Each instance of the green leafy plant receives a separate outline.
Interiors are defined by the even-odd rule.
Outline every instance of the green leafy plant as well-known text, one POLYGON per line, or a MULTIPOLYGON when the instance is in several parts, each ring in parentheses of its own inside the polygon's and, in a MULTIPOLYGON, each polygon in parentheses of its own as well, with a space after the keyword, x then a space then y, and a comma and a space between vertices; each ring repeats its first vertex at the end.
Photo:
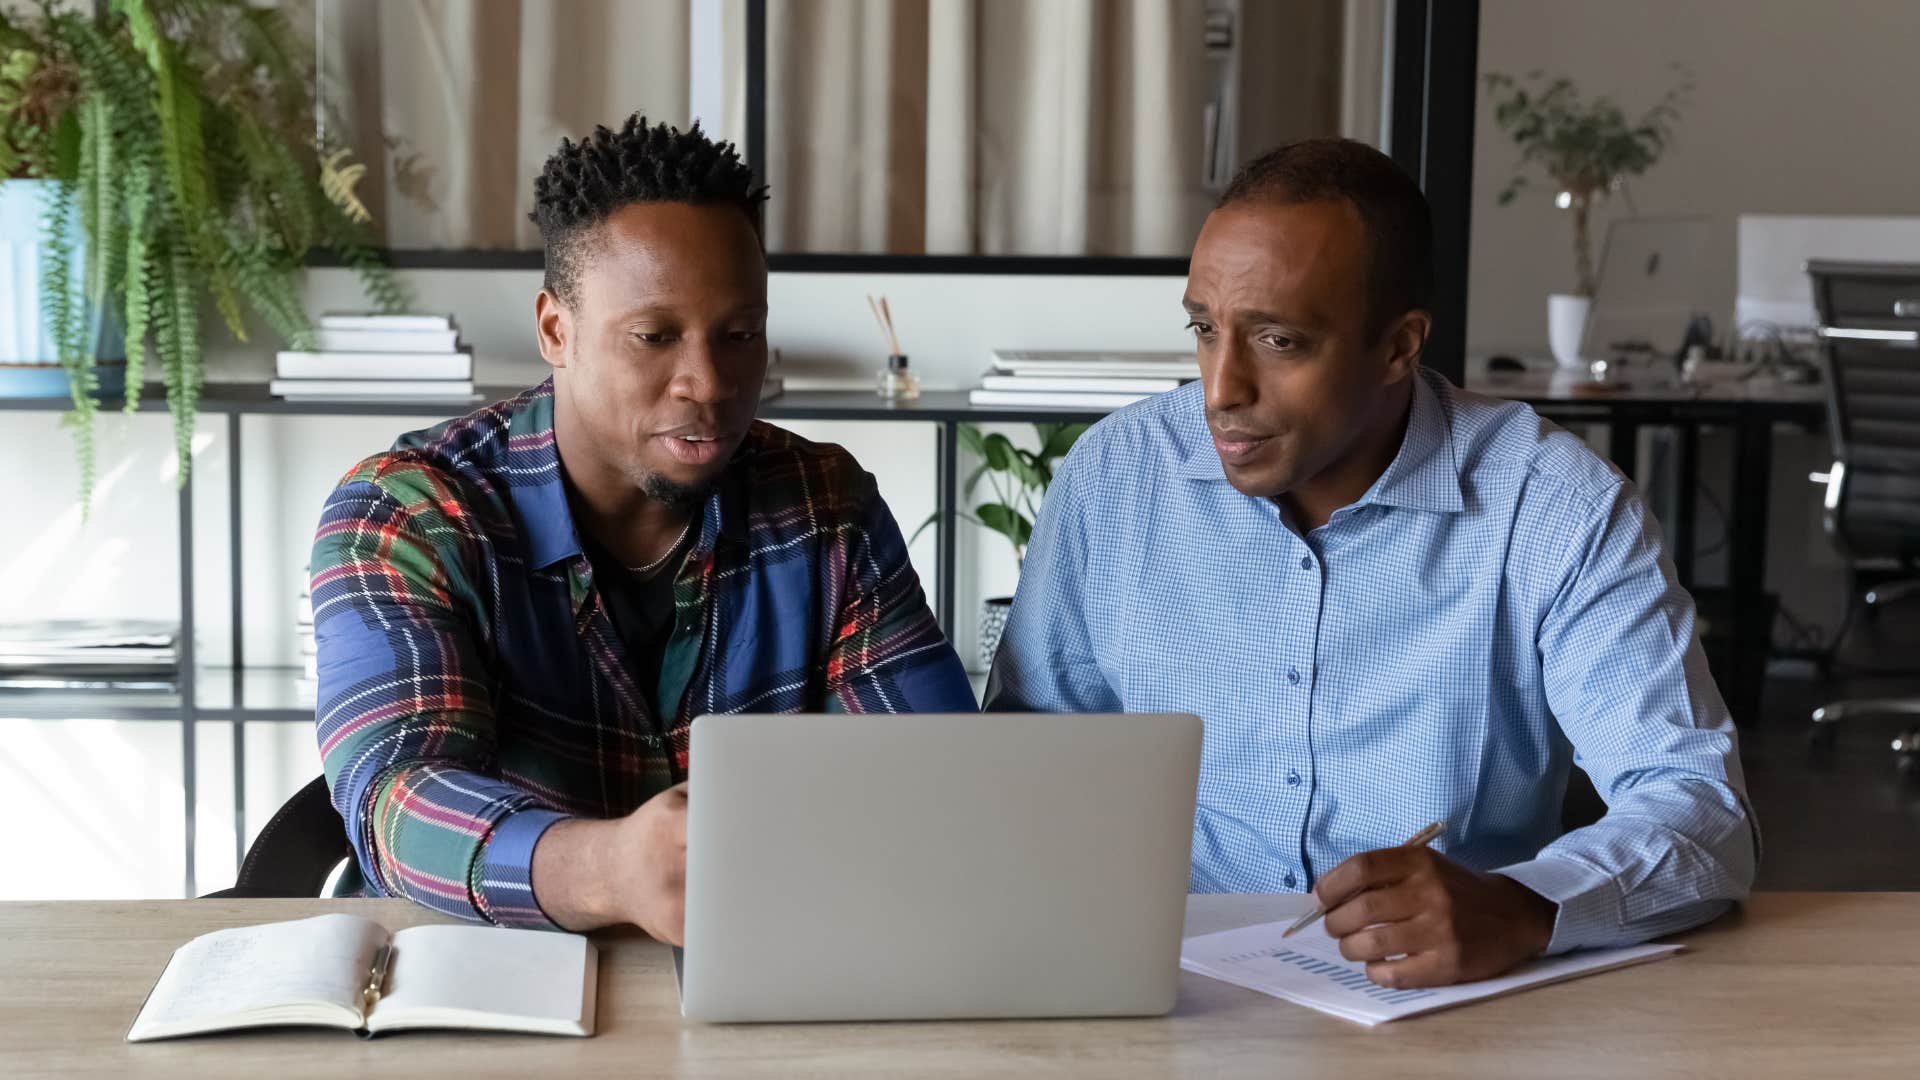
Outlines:
POLYGON ((248 310, 295 348, 310 346, 313 329, 299 297, 298 279, 310 250, 329 248, 357 271, 375 308, 402 311, 409 301, 374 249, 343 151, 314 143, 312 54, 279 11, 240 0, 114 0, 101 18, 43 0, 27 18, 0 16, 0 176, 54 181, 43 229, 43 316, 69 376, 73 405, 69 418, 80 456, 83 503, 90 502, 94 473, 93 426, 98 385, 91 326, 102 317, 125 329, 128 411, 135 409, 147 364, 158 363, 175 429, 180 482, 189 474, 191 441, 203 379, 202 302, 208 300, 229 333, 246 342, 248 310), (84 280, 73 282, 73 254, 83 252, 84 280))
MULTIPOLYGON (((976 425, 961 423, 957 429, 960 444, 980 461, 963 484, 963 496, 970 499, 984 479, 992 490, 993 499, 975 505, 971 513, 962 512, 960 516, 1006 538, 1014 550, 1016 559, 1023 562, 1037 510, 1053 477, 1053 469, 1091 425, 1084 423, 1036 423, 1038 450, 1017 447, 1005 434, 983 434, 976 425)), ((937 519, 937 513, 916 529, 915 538, 937 519)))
POLYGON ((1612 191, 1622 190, 1627 178, 1646 173, 1668 146, 1694 84, 1686 68, 1675 65, 1676 83, 1637 119, 1631 119, 1607 96, 1583 99, 1571 80, 1563 77, 1550 80, 1537 69, 1521 78, 1499 73, 1486 75, 1486 83, 1494 98, 1494 120, 1522 151, 1514 174, 1498 197, 1500 205, 1510 204, 1529 184, 1528 170, 1538 168, 1556 187, 1555 205, 1573 212, 1575 266, 1578 295, 1591 297, 1595 290, 1588 216, 1593 205, 1612 191))

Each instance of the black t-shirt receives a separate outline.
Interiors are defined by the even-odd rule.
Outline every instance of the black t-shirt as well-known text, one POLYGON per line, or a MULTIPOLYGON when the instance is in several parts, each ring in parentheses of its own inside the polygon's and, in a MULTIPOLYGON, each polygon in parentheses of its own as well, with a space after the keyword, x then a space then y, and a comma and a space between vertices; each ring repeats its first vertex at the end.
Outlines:
POLYGON ((657 696, 664 654, 675 623, 673 584, 694 537, 690 529, 656 572, 644 577, 637 575, 622 562, 591 539, 582 538, 593 569, 595 584, 603 599, 609 617, 624 646, 635 679, 651 701, 657 696))

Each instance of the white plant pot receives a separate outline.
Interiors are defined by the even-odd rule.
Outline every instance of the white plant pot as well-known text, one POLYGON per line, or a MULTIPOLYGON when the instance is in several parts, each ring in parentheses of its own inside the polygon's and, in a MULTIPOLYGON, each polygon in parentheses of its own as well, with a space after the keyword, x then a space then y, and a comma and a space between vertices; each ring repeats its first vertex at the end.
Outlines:
POLYGON ((1590 297, 1562 294, 1551 294, 1548 298, 1548 324, 1550 348, 1558 366, 1565 370, 1584 370, 1586 365, 1581 355, 1581 347, 1591 307, 1590 297))

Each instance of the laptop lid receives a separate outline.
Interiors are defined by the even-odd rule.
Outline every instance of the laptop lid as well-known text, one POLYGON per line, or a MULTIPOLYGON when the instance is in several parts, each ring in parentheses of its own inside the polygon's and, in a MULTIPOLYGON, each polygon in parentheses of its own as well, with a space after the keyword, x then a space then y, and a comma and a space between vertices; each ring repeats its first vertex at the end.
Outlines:
POLYGON ((686 939, 681 986, 683 1015, 710 1021, 857 1020, 1161 1014, 1175 1003, 1201 741, 1201 721, 1185 714, 1075 715, 705 716, 694 722, 690 757, 686 939))
POLYGON ((1581 347, 1581 356, 1591 359, 1609 358, 1646 347, 1658 356, 1670 358, 1677 353, 1692 317, 1713 310, 1715 278, 1706 267, 1711 235, 1709 219, 1699 216, 1623 218, 1609 223, 1597 277, 1597 286, 1581 347))

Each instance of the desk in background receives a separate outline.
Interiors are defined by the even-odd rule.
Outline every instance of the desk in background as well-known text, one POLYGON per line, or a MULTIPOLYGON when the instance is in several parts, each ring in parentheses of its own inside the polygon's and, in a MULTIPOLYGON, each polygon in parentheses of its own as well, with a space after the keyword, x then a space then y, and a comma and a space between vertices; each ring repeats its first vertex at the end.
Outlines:
MULTIPOLYGON (((1180 1001, 1170 1017, 1124 1020, 706 1026, 681 1021, 668 949, 634 933, 601 934, 598 1036, 583 1040, 471 1033, 404 1033, 366 1042, 340 1030, 285 1029, 136 1045, 122 1041, 134 1015, 174 947, 215 928, 347 910, 399 927, 439 919, 401 900, 309 900, 0 903, 0 1075, 81 1074, 213 1077, 470 1076, 940 1076, 1095 1075, 1104 1077, 1437 1076, 1911 1076, 1920 1053, 1912 1012, 1920 990, 1920 893, 1760 893, 1744 910, 1680 939, 1690 947, 1678 957, 1370 1029, 1190 973, 1182 975, 1180 1001)), ((1292 916, 1306 896, 1193 897, 1187 931, 1200 933, 1292 916)))

